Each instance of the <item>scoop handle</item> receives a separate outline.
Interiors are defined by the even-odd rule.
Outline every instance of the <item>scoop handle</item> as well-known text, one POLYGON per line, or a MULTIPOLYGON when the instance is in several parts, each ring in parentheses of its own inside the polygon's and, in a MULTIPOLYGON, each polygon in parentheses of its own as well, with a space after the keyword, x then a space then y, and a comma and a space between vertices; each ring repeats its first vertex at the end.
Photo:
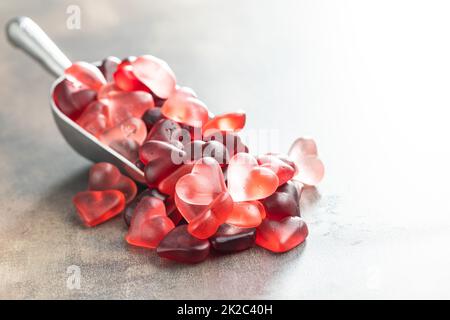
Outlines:
POLYGON ((71 61, 67 57, 35 22, 31 18, 20 16, 12 19, 7 23, 6 30, 7 38, 12 45, 22 50, 45 68, 50 73, 57 78, 63 74, 65 69, 71 65, 71 61))

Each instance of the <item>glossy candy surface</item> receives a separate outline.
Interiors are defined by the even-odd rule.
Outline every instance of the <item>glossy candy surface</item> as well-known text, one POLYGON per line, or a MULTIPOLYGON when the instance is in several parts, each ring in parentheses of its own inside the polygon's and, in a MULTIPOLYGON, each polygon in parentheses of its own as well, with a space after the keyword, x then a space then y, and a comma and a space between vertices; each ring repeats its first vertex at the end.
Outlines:
POLYGON ((106 105, 105 105, 99 101, 92 101, 86 108, 76 121, 76 123, 94 136, 98 137, 110 126, 109 117, 109 110, 106 105))
POLYGON ((295 178, 304 184, 314 186, 318 184, 323 178, 325 169, 323 164, 321 160, 319 159, 316 144, 314 140, 307 138, 298 138, 292 145, 289 151, 289 155, 298 167, 298 172, 295 178))
POLYGON ((97 93, 94 90, 84 87, 77 86, 70 81, 66 79, 57 84, 54 89, 53 94, 53 98, 55 103, 62 112, 66 115, 73 120, 76 120, 89 104, 95 101, 97 93))
POLYGON ((140 145, 143 143, 147 135, 147 130, 144 121, 139 118, 131 117, 116 126, 109 129, 103 132, 99 137, 102 142, 108 145, 110 145, 113 141, 131 139, 135 141, 140 145))
POLYGON ((95 66, 89 63, 85 62, 75 62, 65 70, 65 74, 68 79, 72 81, 76 81, 93 90, 98 91, 102 86, 106 84, 106 80, 100 70, 95 66))
POLYGON ((92 227, 104 222, 119 214, 125 207, 125 198, 122 192, 115 190, 107 190, 103 191, 86 191, 77 193, 73 199, 73 202, 81 219, 86 226, 92 227))
POLYGON ((148 196, 143 196, 135 208, 131 221, 130 227, 126 236, 126 241, 130 244, 152 249, 157 247, 161 240, 175 227, 171 219, 167 218, 164 202, 160 199, 148 196))
POLYGON ((256 228, 241 228, 234 226, 226 224, 222 224, 217 231, 210 239, 211 244, 214 249, 219 252, 228 253, 241 251, 250 248, 254 245, 256 236, 256 228))
POLYGON ((249 201, 247 202, 234 202, 233 209, 226 220, 226 223, 239 227, 246 228, 251 228, 259 226, 264 218, 266 217, 265 207, 258 201, 249 201))
POLYGON ((210 242, 207 240, 203 240, 196 238, 189 233, 187 229, 187 225, 182 225, 177 227, 167 234, 165 238, 160 242, 157 248, 157 254, 162 257, 184 263, 198 263, 206 259, 209 254, 210 248, 210 242))
POLYGON ((236 132, 242 130, 245 125, 246 120, 246 116, 244 111, 240 111, 236 112, 228 113, 216 116, 203 125, 203 132, 210 130, 217 131, 215 130, 223 131, 227 131, 236 132))
POLYGON ((284 252, 288 251, 302 243, 308 235, 308 228, 304 221, 299 217, 287 217, 279 221, 269 219, 265 219, 257 229, 256 234, 256 244, 270 251, 277 252, 284 252))

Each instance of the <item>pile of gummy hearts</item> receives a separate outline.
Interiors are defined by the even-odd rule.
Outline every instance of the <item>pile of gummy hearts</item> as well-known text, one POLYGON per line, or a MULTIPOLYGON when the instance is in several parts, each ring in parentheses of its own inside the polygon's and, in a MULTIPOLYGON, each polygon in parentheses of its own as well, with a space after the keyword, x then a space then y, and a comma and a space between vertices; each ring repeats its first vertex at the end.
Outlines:
POLYGON ((72 200, 84 225, 92 227, 121 214, 129 228, 125 239, 130 245, 154 249, 162 257, 182 262, 193 263, 203 261, 213 249, 218 252, 237 252, 257 245, 273 252, 285 252, 301 244, 308 235, 308 228, 300 216, 299 200, 304 186, 313 186, 319 183, 324 173, 324 167, 318 156, 316 144, 313 139, 299 138, 293 143, 287 155, 272 153, 256 156, 252 155, 237 133, 245 126, 246 116, 242 110, 214 116, 192 89, 177 85, 174 73, 164 61, 149 55, 122 59, 107 57, 99 67, 85 62, 74 62, 65 72, 65 78, 54 88, 53 99, 63 113, 101 142, 120 153, 144 172, 146 187, 138 186, 134 180, 122 174, 113 164, 97 163, 90 169, 88 191, 79 192, 72 200))

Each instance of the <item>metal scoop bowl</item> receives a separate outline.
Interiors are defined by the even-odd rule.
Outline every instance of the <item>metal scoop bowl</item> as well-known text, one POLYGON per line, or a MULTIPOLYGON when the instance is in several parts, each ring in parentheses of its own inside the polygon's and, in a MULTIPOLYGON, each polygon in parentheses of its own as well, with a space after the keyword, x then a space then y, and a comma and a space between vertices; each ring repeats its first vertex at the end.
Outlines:
POLYGON ((6 26, 6 32, 9 42, 14 46, 22 50, 40 64, 51 74, 57 78, 51 87, 50 96, 50 105, 53 116, 59 130, 69 145, 82 156, 94 162, 108 162, 114 164, 123 172, 138 182, 145 183, 144 174, 138 167, 116 151, 101 142, 94 136, 85 130, 59 110, 54 101, 52 95, 55 86, 64 79, 64 70, 71 65, 71 61, 64 54, 37 24, 31 19, 27 17, 17 17, 10 20, 6 26))

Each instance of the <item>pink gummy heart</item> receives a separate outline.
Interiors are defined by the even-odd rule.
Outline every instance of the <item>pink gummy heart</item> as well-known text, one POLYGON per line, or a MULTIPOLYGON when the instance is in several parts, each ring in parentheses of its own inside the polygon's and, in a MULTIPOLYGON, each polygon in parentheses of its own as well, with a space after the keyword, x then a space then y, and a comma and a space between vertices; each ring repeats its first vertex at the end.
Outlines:
POLYGON ((85 62, 75 62, 65 70, 65 74, 67 78, 71 81, 76 81, 82 84, 91 89, 98 91, 102 85, 106 84, 106 80, 100 70, 95 66, 89 63, 85 62))
POLYGON ((317 147, 315 142, 311 139, 303 138, 298 138, 292 145, 289 151, 289 156, 295 163, 298 169, 298 173, 296 174, 295 179, 307 185, 316 186, 323 178, 325 169, 322 161, 318 158, 317 151, 317 147))
POLYGON ((130 62, 133 69, 133 73, 136 78, 154 93, 157 97, 164 99, 168 98, 175 89, 176 81, 174 73, 165 61, 150 55, 143 55, 130 62))
POLYGON ((118 168, 111 164, 105 162, 101 162, 96 164, 91 167, 89 174, 89 190, 94 190, 98 191, 107 190, 117 190, 123 193, 125 197, 127 203, 131 202, 137 194, 137 187, 134 181, 126 176, 122 175, 118 168))
POLYGON ((276 174, 279 180, 279 185, 282 185, 293 178, 295 174, 296 169, 295 165, 291 165, 287 162, 274 155, 264 155, 257 158, 258 164, 262 167, 268 168, 276 174))
POLYGON ((114 190, 107 190, 103 191, 86 191, 77 193, 73 199, 73 202, 82 221, 88 226, 92 227, 104 222, 119 214, 125 207, 125 198, 121 191, 114 190))
POLYGON ((163 193, 167 195, 173 196, 175 192, 175 188, 176 184, 180 178, 187 174, 191 173, 192 169, 194 165, 193 163, 187 163, 185 164, 184 164, 179 167, 168 176, 164 179, 158 184, 158 190, 163 193))
POLYGON ((134 210, 133 216, 131 220, 129 229, 125 239, 129 244, 152 249, 157 247, 161 241, 175 226, 171 219, 167 217, 164 202, 160 199, 153 197, 145 196, 140 201, 134 210))
POLYGON ((66 115, 73 120, 77 119, 80 115, 91 102, 95 101, 97 93, 93 90, 82 86, 77 86, 69 80, 65 79, 57 84, 54 89, 53 94, 53 98, 55 103, 62 112, 66 115))
POLYGON ((228 113, 216 116, 212 119, 207 122, 202 128, 203 132, 208 132, 206 131, 211 130, 228 131, 235 132, 239 131, 244 128, 246 120, 246 115, 244 111, 238 111, 236 112, 228 113))
POLYGON ((102 133, 99 137, 100 141, 101 141, 107 145, 109 145, 114 141, 127 139, 131 139, 136 141, 140 145, 143 143, 147 135, 147 129, 145 123, 139 118, 130 118, 112 128, 102 133))
POLYGON ((118 91, 111 95, 109 95, 105 98, 100 99, 101 102, 108 106, 110 115, 111 125, 115 126, 121 123, 131 117, 141 118, 144 113, 149 109, 154 108, 154 102, 152 97, 149 93, 141 91, 125 92, 127 91, 118 91))
POLYGON ((110 126, 109 115, 109 111, 108 107, 99 101, 92 101, 86 108, 76 121, 77 124, 90 133, 96 137, 98 137, 110 126))
POLYGON ((161 109, 162 114, 166 117, 174 121, 194 127, 200 128, 209 120, 208 109, 205 104, 196 97, 192 95, 192 93, 182 88, 179 88, 165 101, 161 109))
POLYGON ((304 221, 299 217, 290 216, 278 221, 269 219, 265 219, 257 229, 256 234, 256 244, 270 251, 277 252, 284 252, 288 251, 302 243, 308 235, 308 228, 304 221))
POLYGON ((259 201, 251 201, 247 202, 235 202, 232 210, 225 222, 228 224, 238 227, 247 228, 251 228, 259 226, 266 215, 264 207, 259 201))
POLYGON ((208 205, 220 194, 226 191, 226 187, 223 174, 219 163, 214 159, 210 157, 206 157, 196 161, 192 169, 191 173, 184 176, 179 179, 175 188, 177 196, 185 203, 199 205, 208 205))
POLYGON ((227 171, 227 175, 228 191, 235 202, 250 201, 266 198, 275 192, 279 184, 278 176, 271 170, 267 168, 259 166, 258 162, 252 155, 245 153, 238 153, 232 157, 229 163, 227 171))

